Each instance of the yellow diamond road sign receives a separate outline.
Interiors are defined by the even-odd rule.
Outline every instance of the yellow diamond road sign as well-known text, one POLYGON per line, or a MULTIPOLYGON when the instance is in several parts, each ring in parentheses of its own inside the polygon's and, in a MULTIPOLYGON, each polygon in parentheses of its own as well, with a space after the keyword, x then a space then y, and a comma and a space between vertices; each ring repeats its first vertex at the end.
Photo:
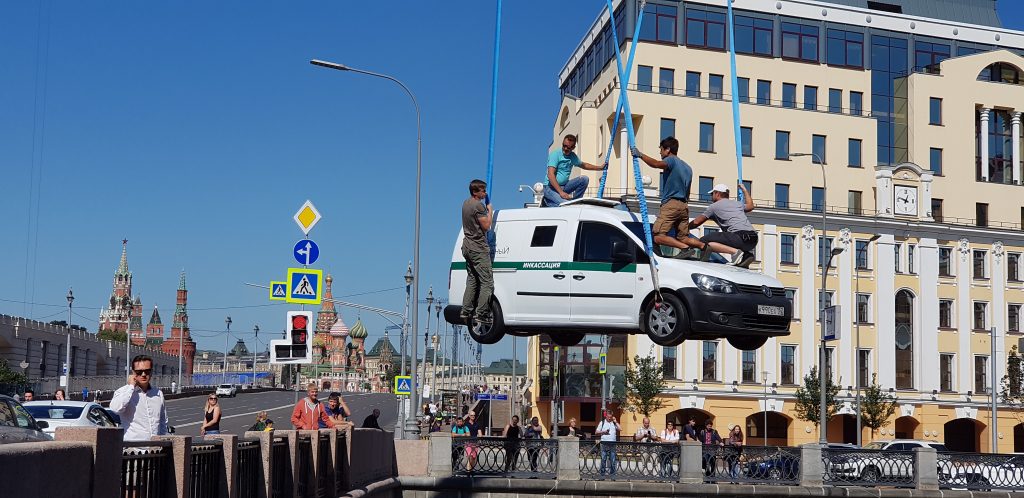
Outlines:
POLYGON ((293 218, 305 235, 308 235, 314 226, 319 222, 322 217, 311 201, 307 200, 298 211, 293 218))

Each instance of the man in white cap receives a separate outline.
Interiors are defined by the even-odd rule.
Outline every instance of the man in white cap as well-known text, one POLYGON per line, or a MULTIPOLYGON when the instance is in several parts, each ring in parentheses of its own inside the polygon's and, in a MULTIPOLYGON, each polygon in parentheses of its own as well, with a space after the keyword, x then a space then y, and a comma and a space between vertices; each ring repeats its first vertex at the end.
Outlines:
POLYGON ((705 235, 700 240, 704 245, 701 252, 701 259, 706 261, 712 251, 732 256, 729 263, 746 269, 754 260, 754 250, 758 241, 758 235, 747 218, 746 213, 753 211, 755 207, 752 198, 744 185, 740 184, 745 203, 730 199, 729 187, 724 184, 717 184, 709 193, 712 197, 712 202, 701 215, 692 220, 689 224, 690 231, 710 219, 715 221, 722 231, 705 235))

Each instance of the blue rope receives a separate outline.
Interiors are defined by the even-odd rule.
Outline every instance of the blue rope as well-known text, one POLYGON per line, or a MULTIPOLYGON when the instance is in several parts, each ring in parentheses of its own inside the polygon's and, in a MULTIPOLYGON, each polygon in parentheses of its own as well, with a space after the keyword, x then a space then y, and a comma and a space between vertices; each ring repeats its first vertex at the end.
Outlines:
MULTIPOLYGON (((624 92, 620 92, 612 127, 610 130, 610 137, 608 149, 605 155, 606 161, 610 162, 611 153, 618 133, 618 125, 620 117, 622 114, 624 92)), ((630 53, 626 65, 625 80, 620 80, 620 85, 621 89, 628 89, 628 83, 630 78, 636 51, 638 43, 632 43, 630 49, 630 53)), ((608 172, 608 167, 605 167, 600 180, 597 198, 603 198, 608 172)), ((614 29, 614 19, 612 19, 612 35, 615 48, 619 47, 617 35, 614 29)), ((640 25, 642 21, 643 10, 641 7, 636 24, 640 25)), ((609 17, 614 18, 614 13, 609 7, 609 17)))
MULTIPOLYGON (((732 4, 734 0, 727 0, 729 48, 731 73, 730 77, 732 92, 732 112, 733 114, 735 151, 737 160, 738 176, 739 183, 742 184, 743 180, 743 170, 742 139, 740 113, 740 108, 738 98, 738 84, 736 58, 734 34, 735 29, 734 25, 732 4)), ((740 202, 744 202, 743 191, 737 188, 737 198, 740 202)))
POLYGON ((501 18, 502 8, 502 0, 498 0, 495 25, 495 31, 493 61, 492 78, 492 88, 490 118, 490 126, 488 150, 486 182, 488 187, 488 193, 485 199, 485 204, 489 205, 491 201, 490 197, 493 174, 494 149, 496 121, 496 111, 498 84, 500 45, 501 18))

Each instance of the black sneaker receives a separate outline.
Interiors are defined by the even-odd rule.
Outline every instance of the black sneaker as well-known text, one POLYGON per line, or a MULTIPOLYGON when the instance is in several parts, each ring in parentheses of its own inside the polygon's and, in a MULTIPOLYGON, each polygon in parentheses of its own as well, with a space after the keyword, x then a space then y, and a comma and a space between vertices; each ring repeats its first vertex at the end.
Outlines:
POLYGON ((748 268, 755 260, 754 254, 745 251, 739 261, 734 265, 742 268, 748 268))
POLYGON ((692 248, 681 250, 676 254, 672 257, 675 259, 695 259, 696 255, 696 250, 692 248))
POLYGON ((713 253, 705 243, 705 246, 701 249, 700 250, 701 252, 700 257, 700 261, 705 262, 709 261, 711 254, 713 253))

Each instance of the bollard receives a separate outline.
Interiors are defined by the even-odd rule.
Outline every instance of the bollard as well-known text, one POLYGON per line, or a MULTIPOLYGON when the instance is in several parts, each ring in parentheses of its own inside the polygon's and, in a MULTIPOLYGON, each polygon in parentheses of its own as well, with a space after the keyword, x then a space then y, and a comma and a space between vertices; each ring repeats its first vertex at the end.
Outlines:
POLYGON ((679 471, 679 482, 693 484, 704 482, 704 474, 702 465, 703 453, 703 447, 701 443, 697 441, 692 441, 682 440, 679 442, 680 448, 679 471))
POLYGON ((931 447, 919 447, 914 449, 914 488, 920 490, 939 490, 937 453, 935 449, 931 447))
POLYGON ((428 475, 432 477, 452 477, 452 434, 448 432, 436 432, 430 434, 428 449, 428 475))
POLYGON ((579 480, 581 476, 580 469, 580 438, 573 436, 558 436, 556 479, 561 480, 579 480))
POLYGON ((225 498, 238 498, 236 486, 238 469, 237 466, 238 451, 237 447, 238 439, 238 435, 218 434, 206 436, 212 439, 219 439, 222 443, 222 476, 219 496, 225 498))
POLYGON ((260 474, 262 485, 256 498, 267 498, 272 496, 272 483, 273 453, 272 449, 273 439, 273 433, 269 431, 246 431, 244 434, 247 439, 259 439, 261 459, 261 474, 260 474))
POLYGON ((55 431, 55 440, 85 442, 92 445, 93 453, 92 480, 94 497, 116 496, 120 491, 123 431, 119 428, 69 427, 57 427, 55 431))
POLYGON ((800 487, 822 487, 824 484, 824 465, 822 459, 822 447, 820 443, 808 443, 800 446, 800 487))

